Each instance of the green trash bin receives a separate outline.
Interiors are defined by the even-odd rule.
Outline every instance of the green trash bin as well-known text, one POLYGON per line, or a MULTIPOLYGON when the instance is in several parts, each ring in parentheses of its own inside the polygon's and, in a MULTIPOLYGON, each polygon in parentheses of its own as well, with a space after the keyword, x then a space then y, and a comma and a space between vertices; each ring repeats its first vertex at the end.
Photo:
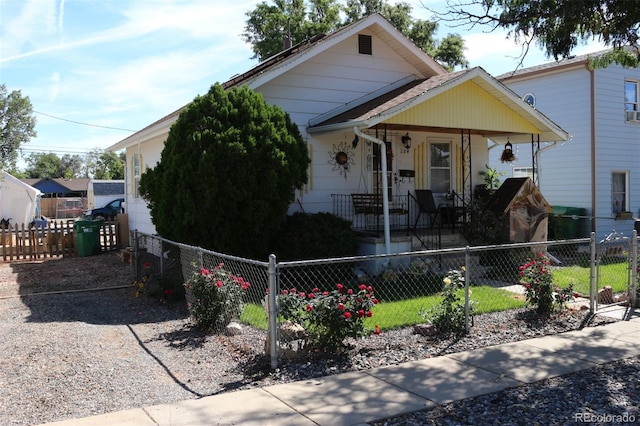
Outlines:
POLYGON ((587 211, 583 208, 560 206, 553 206, 552 213, 549 224, 549 235, 550 239, 560 240, 563 239, 574 239, 580 237, 580 226, 587 211))
POLYGON ((102 220, 77 220, 74 224, 74 230, 76 245, 76 250, 79 256, 89 256, 100 252, 100 232, 103 222, 102 220))

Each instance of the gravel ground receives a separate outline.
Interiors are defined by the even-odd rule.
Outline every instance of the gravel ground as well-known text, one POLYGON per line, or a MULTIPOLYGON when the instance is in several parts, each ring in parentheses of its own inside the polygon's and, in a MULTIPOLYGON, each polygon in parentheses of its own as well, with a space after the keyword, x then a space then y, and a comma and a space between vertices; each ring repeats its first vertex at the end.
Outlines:
MULTIPOLYGON (((340 355, 318 355, 302 362, 283 362, 276 371, 270 371, 268 358, 264 353, 265 332, 247 326, 239 336, 206 335, 193 328, 184 306, 163 306, 153 300, 133 297, 133 269, 112 253, 95 256, 0 265, 0 399, 0 425, 30 425, 194 398, 226 392, 393 364, 598 325, 614 321, 603 317, 589 318, 587 311, 569 311, 548 320, 541 320, 530 310, 519 310, 476 316, 471 334, 462 338, 426 337, 414 334, 411 329, 400 329, 352 342, 349 350, 340 355)), ((449 404, 372 424, 377 425, 472 424, 524 424, 555 424, 574 423, 574 414, 597 415, 633 414, 640 422, 640 358, 632 358, 587 371, 449 404)))

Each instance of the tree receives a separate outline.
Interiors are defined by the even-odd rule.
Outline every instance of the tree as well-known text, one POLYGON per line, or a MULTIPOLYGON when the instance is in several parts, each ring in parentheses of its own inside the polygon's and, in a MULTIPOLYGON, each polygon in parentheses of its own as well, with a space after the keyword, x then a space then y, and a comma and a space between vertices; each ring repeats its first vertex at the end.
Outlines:
POLYGON ((61 161, 57 154, 53 153, 33 153, 25 158, 27 165, 25 173, 28 178, 35 178, 39 179, 48 178, 55 178, 62 177, 61 172, 61 161))
POLYGON ((536 43, 545 50, 548 57, 557 59, 569 57, 578 43, 597 38, 606 45, 613 47, 612 51, 591 64, 595 66, 605 66, 613 62, 629 67, 638 67, 638 54, 624 49, 625 45, 638 48, 640 17, 640 9, 635 1, 607 0, 477 0, 453 0, 448 3, 448 12, 438 14, 441 19, 463 25, 487 25, 493 30, 500 28, 508 30, 508 36, 523 44, 523 54, 520 58, 524 59, 532 43, 536 43))
POLYGON ((15 168, 19 152, 21 145, 28 142, 31 138, 37 135, 35 128, 36 120, 33 114, 32 106, 28 97, 22 97, 21 93, 18 89, 8 93, 5 85, 1 83, 0 88, 0 168, 15 168))
POLYGON ((66 179, 70 179, 84 177, 88 177, 83 173, 84 166, 84 162, 81 156, 76 154, 73 155, 69 154, 64 154, 60 159, 60 169, 57 177, 61 177, 66 179))
POLYGON ((166 238, 227 253, 251 257, 262 257, 268 253, 270 243, 277 234, 294 197, 294 191, 307 182, 308 152, 298 128, 280 107, 267 104, 261 95, 243 86, 225 91, 220 84, 214 84, 206 95, 196 97, 182 112, 170 130, 162 152, 160 162, 141 176, 140 192, 147 202, 153 222, 159 234, 166 238))
POLYGON ((100 149, 95 149, 87 154, 87 157, 84 168, 84 175, 96 179, 103 179, 107 180, 116 179, 124 179, 124 153, 118 154, 111 152, 105 152, 100 149))
POLYGON ((246 13, 248 19, 242 36, 244 40, 252 45, 254 57, 263 60, 282 51, 284 47, 283 42, 286 35, 290 32, 292 44, 300 43, 317 34, 327 34, 373 13, 382 13, 395 27, 409 38, 419 47, 431 56, 437 59, 446 69, 453 70, 456 66, 467 67, 469 62, 464 58, 464 41, 458 34, 450 34, 439 42, 433 38, 439 25, 435 22, 413 19, 411 16, 412 8, 408 3, 402 2, 392 5, 385 0, 347 0, 344 6, 335 0, 273 0, 273 5, 263 2, 258 4, 254 10, 246 13), (340 11, 344 12, 345 20, 340 19, 340 11))

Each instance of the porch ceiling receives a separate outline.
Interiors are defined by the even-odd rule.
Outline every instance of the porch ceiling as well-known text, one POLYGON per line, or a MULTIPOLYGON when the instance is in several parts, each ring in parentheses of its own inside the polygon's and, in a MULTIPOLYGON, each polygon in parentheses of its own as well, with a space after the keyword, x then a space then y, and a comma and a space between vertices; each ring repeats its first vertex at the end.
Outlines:
POLYGON ((309 133, 325 133, 354 127, 367 128, 378 128, 385 127, 389 130, 406 131, 423 131, 443 133, 458 133, 462 130, 488 138, 498 143, 506 142, 507 138, 513 143, 524 142, 531 142, 531 135, 540 135, 540 141, 563 141, 569 139, 569 134, 537 110, 523 101, 513 92, 480 68, 472 69, 413 81, 376 98, 340 111, 333 115, 329 113, 320 121, 312 124, 308 129, 309 133))

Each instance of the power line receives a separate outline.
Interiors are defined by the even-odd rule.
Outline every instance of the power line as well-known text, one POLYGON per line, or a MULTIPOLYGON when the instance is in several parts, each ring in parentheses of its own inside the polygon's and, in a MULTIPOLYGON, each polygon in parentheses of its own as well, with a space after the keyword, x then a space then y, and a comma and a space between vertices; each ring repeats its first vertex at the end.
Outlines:
POLYGON ((100 125, 80 122, 55 116, 37 111, 34 110, 35 113, 55 119, 72 123, 82 125, 102 128, 123 131, 135 133, 138 130, 134 130, 114 127, 100 125))

